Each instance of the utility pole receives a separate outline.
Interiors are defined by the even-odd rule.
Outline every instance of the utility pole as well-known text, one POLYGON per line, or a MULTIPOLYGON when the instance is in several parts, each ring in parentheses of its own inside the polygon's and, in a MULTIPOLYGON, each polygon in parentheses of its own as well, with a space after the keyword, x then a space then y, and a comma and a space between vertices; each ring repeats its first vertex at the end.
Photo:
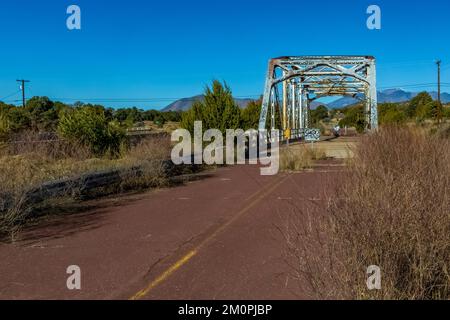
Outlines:
POLYGON ((438 67, 438 99, 439 105, 441 102, 441 73, 440 75, 441 71, 441 65, 442 61, 440 60, 439 59, 436 63, 438 67))
POLYGON ((22 95, 22 104, 24 108, 26 103, 25 92, 25 83, 29 83, 31 81, 22 79, 20 80, 15 80, 20 83, 21 83, 22 95))
POLYGON ((436 61, 436 62, 438 69, 438 109, 437 113, 438 123, 439 125, 441 122, 441 111, 442 107, 441 100, 441 65, 442 61, 440 60, 436 61))

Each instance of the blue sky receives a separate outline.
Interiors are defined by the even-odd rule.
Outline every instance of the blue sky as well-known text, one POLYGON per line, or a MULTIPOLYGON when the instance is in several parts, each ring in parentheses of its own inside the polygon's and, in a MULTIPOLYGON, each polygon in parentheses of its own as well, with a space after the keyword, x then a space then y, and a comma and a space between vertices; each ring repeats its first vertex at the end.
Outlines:
MULTIPOLYGON (((163 107, 173 99, 199 94, 212 79, 226 80, 231 87, 235 96, 254 96, 262 93, 268 58, 287 55, 338 55, 343 54, 376 56, 378 64, 378 83, 381 88, 436 82, 436 57, 443 60, 442 82, 450 84, 450 25, 448 21, 450 2, 439 0, 417 1, 367 1, 363 0, 321 1, 287 0, 282 2, 261 0, 220 1, 188 0, 153 1, 135 0, 59 0, 55 1, 43 0, 3 0, 0 4, 0 99, 18 90, 15 79, 24 78, 31 80, 27 96, 44 95, 70 103, 75 100, 98 101, 107 106, 163 107), (372 4, 380 5, 382 12, 382 30, 371 31, 366 28, 366 8, 372 4), (82 15, 82 30, 69 31, 66 27, 66 8, 72 4, 80 5, 82 15), (123 99, 123 102, 112 102, 104 99, 123 99), (147 101, 135 102, 130 99, 143 99, 147 101)), ((410 91, 431 90, 433 86, 415 88, 404 87, 410 91)), ((4 99, 9 102, 19 98, 20 94, 4 99)), ((450 86, 444 87, 442 91, 450 91, 450 86)))

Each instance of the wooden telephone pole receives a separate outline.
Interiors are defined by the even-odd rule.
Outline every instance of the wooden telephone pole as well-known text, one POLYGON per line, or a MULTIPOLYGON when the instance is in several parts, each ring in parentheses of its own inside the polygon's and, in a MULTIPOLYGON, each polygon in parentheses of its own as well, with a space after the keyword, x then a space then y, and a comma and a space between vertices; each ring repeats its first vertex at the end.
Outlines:
POLYGON ((439 125, 441 122, 442 112, 441 93, 441 65, 442 61, 440 60, 436 61, 436 62, 438 69, 438 112, 437 116, 439 125))
POLYGON ((442 61, 440 60, 439 59, 436 63, 438 67, 438 102, 441 103, 441 65, 442 61))
POLYGON ((31 81, 22 79, 20 80, 15 80, 20 83, 21 83, 22 97, 22 104, 24 108, 26 104, 25 91, 25 83, 29 83, 31 81))

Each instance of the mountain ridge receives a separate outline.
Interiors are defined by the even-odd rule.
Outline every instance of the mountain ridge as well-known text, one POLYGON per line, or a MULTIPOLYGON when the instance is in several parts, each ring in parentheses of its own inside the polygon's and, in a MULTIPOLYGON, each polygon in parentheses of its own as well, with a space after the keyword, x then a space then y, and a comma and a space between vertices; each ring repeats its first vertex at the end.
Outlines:
MULTIPOLYGON (((176 101, 161 109, 162 112, 177 111, 185 111, 189 110, 192 106, 194 102, 200 101, 204 101, 204 95, 198 95, 191 97, 187 98, 183 98, 176 101)), ((259 99, 241 98, 234 98, 237 105, 242 109, 246 107, 251 102, 259 99)), ((328 104, 316 101, 312 101, 312 107, 313 109, 321 105, 326 105, 328 104)))
MULTIPOLYGON (((204 95, 196 95, 196 96, 185 98, 180 99, 170 104, 161 110, 164 112, 173 111, 186 111, 192 107, 193 103, 198 101, 203 103, 204 99, 204 95)), ((254 101, 258 99, 242 98, 234 98, 235 102, 240 108, 244 108, 252 101, 254 101)))
MULTIPOLYGON (((407 102, 416 96, 421 92, 410 92, 399 88, 397 89, 389 89, 381 91, 378 91, 378 103, 392 103, 407 102)), ((162 109, 163 112, 172 111, 187 111, 195 101, 204 101, 204 95, 197 95, 192 97, 179 99, 162 109)), ((358 103, 360 100, 350 97, 343 97, 328 103, 323 103, 318 101, 314 101, 311 107, 313 109, 320 105, 324 105, 331 109, 337 109, 358 103)), ((254 101, 258 99, 242 98, 234 98, 237 105, 241 108, 245 108, 251 101, 254 101)), ((443 103, 450 103, 450 94, 445 92, 441 94, 441 99, 443 103)), ((433 91, 426 91, 431 95, 433 99, 437 100, 437 92, 433 91)))
MULTIPOLYGON (((395 103, 406 102, 412 99, 421 92, 412 92, 406 91, 402 89, 388 89, 383 91, 378 91, 377 97, 378 99, 378 103, 395 103)), ((354 98, 348 97, 343 97, 327 104, 329 108, 334 109, 342 108, 359 102, 360 100, 354 98)), ((441 94, 441 101, 445 104, 450 102, 450 94, 445 92, 441 94)), ((426 91, 431 95, 434 100, 437 100, 438 93, 434 91, 426 91)))

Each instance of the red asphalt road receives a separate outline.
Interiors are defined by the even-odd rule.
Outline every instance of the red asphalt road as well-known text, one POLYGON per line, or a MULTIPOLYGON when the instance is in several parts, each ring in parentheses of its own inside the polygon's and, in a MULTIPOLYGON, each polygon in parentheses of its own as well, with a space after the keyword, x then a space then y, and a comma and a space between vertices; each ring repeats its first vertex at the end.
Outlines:
POLYGON ((310 172, 261 176, 257 166, 234 166, 218 169, 210 173, 208 178, 177 187, 149 192, 139 197, 123 197, 119 205, 99 208, 80 214, 55 219, 31 230, 24 231, 19 242, 12 244, 0 244, 0 299, 161 299, 308 299, 307 295, 289 275, 290 270, 283 258, 285 245, 282 233, 290 214, 299 214, 315 203, 323 203, 324 193, 337 176, 338 167, 324 167, 310 172), (81 290, 69 291, 66 285, 66 268, 71 265, 78 265, 81 269, 81 290))

